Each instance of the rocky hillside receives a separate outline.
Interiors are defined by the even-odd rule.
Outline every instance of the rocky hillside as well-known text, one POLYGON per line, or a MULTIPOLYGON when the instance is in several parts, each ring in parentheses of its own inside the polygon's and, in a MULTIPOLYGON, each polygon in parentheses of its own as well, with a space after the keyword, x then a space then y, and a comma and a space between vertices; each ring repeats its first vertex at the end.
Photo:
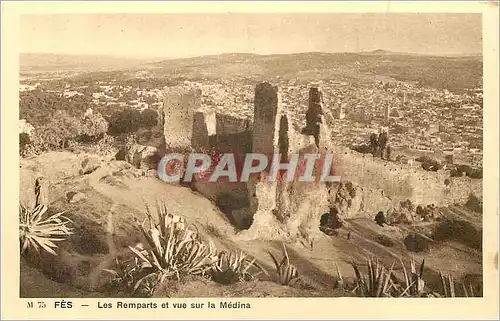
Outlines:
MULTIPOLYGON (((340 289, 337 266, 343 276, 343 284, 355 283, 355 274, 350 263, 354 262, 365 270, 367 257, 376 257, 387 267, 400 258, 408 265, 412 255, 418 263, 425 258, 424 278, 428 287, 441 293, 439 271, 452 275, 455 281, 473 285, 476 296, 482 290, 481 218, 479 202, 472 200, 467 204, 433 209, 441 218, 428 222, 378 225, 371 217, 344 216, 334 225, 335 213, 317 217, 316 229, 325 232, 306 235, 290 235, 273 240, 261 240, 249 237, 248 231, 238 232, 216 205, 187 187, 164 184, 154 176, 154 172, 137 168, 126 162, 84 153, 55 152, 21 160, 21 203, 33 204, 35 180, 43 182, 43 198, 52 214, 63 210, 73 223, 75 233, 59 244, 57 256, 46 254, 36 259, 29 257, 21 261, 21 294, 25 297, 63 297, 130 296, 130 293, 117 292, 109 287, 112 277, 105 269, 115 269, 115 260, 133 256, 129 248, 143 241, 135 220, 142 221, 146 216, 146 206, 154 207, 156 200, 164 201, 170 214, 184 217, 188 224, 193 223, 204 238, 210 238, 218 250, 240 250, 255 258, 268 275, 260 273, 254 281, 224 285, 203 279, 191 278, 174 281, 175 285, 160 287, 154 292, 154 296, 328 296, 348 296, 353 294, 340 289), (269 251, 279 257, 282 250, 280 239, 285 241, 290 261, 297 269, 301 281, 291 286, 284 286, 274 282, 277 276, 269 251)), ((343 184, 337 191, 339 210, 346 213, 356 206, 355 187, 343 184)), ((397 262, 393 271, 398 278, 403 278, 402 269, 397 262)), ((410 218, 416 209, 408 209, 410 218)), ((457 284, 457 296, 462 291, 457 284)))

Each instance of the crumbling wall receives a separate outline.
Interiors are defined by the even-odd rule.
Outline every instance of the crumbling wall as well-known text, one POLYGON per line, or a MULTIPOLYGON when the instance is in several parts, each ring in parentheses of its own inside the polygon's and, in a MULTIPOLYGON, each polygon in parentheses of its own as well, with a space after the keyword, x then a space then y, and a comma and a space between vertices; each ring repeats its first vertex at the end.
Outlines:
POLYGON ((456 203, 462 203, 466 202, 470 194, 482 195, 482 180, 471 179, 467 177, 449 178, 449 174, 443 171, 432 172, 408 165, 388 162, 374 157, 369 154, 361 154, 346 148, 337 147, 333 149, 334 155, 334 168, 336 175, 341 176, 343 180, 352 181, 366 189, 377 190, 382 190, 385 196, 389 197, 395 204, 408 199, 416 204, 427 205, 444 206, 456 203), (448 186, 444 183, 447 178, 451 182, 448 186))
POLYGON ((281 93, 279 88, 267 82, 259 84, 255 87, 254 109, 254 118, 253 141, 252 149, 254 153, 262 153, 268 155, 272 155, 278 151, 279 130, 279 126, 281 111, 281 93))
POLYGON ((165 141, 167 150, 186 150, 191 148, 193 130, 194 112, 201 107, 201 100, 202 94, 201 89, 178 86, 176 87, 166 87, 164 90, 164 102, 163 106, 164 112, 164 129, 165 141))
MULTIPOLYGON (((281 113, 281 93, 278 87, 266 82, 257 85, 255 89, 253 134, 252 149, 253 153, 259 153, 271 156, 279 153, 281 113)), ((267 239, 274 239, 281 233, 280 224, 277 218, 277 205, 276 203, 278 190, 276 181, 269 182, 264 176, 255 175, 257 176, 251 176, 247 185, 249 204, 249 211, 253 217, 253 223, 249 230, 245 233, 246 237, 253 238, 257 237, 267 239)))
POLYGON ((216 117, 215 113, 206 111, 196 111, 193 116, 192 132, 191 145, 195 150, 208 150, 212 147, 213 143, 216 133, 216 117))
POLYGON ((263 180, 256 176, 251 176, 249 181, 247 184, 248 191, 249 207, 248 211, 242 212, 246 215, 252 217, 252 224, 249 229, 244 231, 239 235, 244 239, 253 239, 272 240, 284 238, 288 236, 283 228, 283 224, 277 218, 277 197, 277 182, 272 183, 263 180))
POLYGON ((324 118, 323 101, 323 94, 321 88, 317 87, 311 87, 309 91, 309 95, 308 108, 306 112, 306 125, 301 131, 302 135, 312 136, 317 147, 328 147, 330 140, 330 134, 328 128, 327 123, 324 118))
MULTIPOLYGON (((243 238, 278 239, 293 236, 312 238, 319 234, 319 223, 321 216, 334 208, 342 218, 361 216, 373 217, 379 211, 386 212, 399 206, 400 202, 410 200, 413 204, 443 206, 459 202, 465 203, 470 195, 482 196, 482 180, 474 180, 467 177, 459 178, 449 178, 446 172, 427 172, 420 168, 385 161, 368 154, 361 154, 344 147, 332 146, 327 125, 323 119, 321 92, 318 88, 311 88, 306 128, 297 128, 287 113, 281 110, 281 97, 279 88, 265 82, 255 86, 254 121, 251 125, 246 119, 219 114, 214 117, 203 113, 194 115, 193 131, 194 142, 205 146, 211 140, 206 137, 215 137, 215 145, 220 152, 231 152, 243 155, 249 152, 260 153, 270 156, 274 154, 311 153, 325 148, 334 154, 333 167, 334 174, 341 177, 342 181, 334 183, 320 183, 269 181, 263 176, 252 176, 247 184, 222 182, 215 183, 199 182, 194 183, 194 188, 220 206, 236 226, 251 224, 248 229, 241 234, 243 238), (201 124, 198 136, 196 123, 201 124)), ((282 163, 288 158, 283 156, 282 163)))
POLYGON ((252 144, 252 133, 250 121, 249 119, 235 116, 217 113, 216 118, 216 148, 221 153, 233 153, 239 157, 243 157, 245 153, 251 152, 252 144))
POLYGON ((216 131, 218 135, 226 135, 239 133, 247 131, 250 129, 250 120, 247 118, 217 113, 216 116, 216 131))

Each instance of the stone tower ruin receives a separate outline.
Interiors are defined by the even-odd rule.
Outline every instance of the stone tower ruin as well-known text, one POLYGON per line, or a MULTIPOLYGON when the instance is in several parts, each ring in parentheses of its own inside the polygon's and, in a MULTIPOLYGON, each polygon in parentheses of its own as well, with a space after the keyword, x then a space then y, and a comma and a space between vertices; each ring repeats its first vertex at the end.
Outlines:
POLYGON ((164 133, 166 146, 167 150, 187 150, 191 148, 193 132, 193 126, 194 114, 197 109, 201 108, 201 97, 202 93, 200 89, 179 86, 177 87, 168 87, 164 89, 164 102, 163 106, 164 112, 164 133))
POLYGON ((278 147, 281 107, 281 94, 279 88, 267 82, 265 82, 256 86, 255 90, 254 109, 253 143, 253 148, 252 149, 254 153, 262 153, 268 155, 278 153, 278 147))

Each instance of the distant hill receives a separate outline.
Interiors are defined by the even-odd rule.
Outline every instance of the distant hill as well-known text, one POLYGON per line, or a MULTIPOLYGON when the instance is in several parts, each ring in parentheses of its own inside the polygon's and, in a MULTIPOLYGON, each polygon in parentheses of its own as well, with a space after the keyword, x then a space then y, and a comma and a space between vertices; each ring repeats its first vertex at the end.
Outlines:
POLYGON ((482 87, 482 57, 477 55, 471 56, 436 56, 389 52, 379 49, 365 53, 331 53, 313 52, 290 54, 272 55, 240 54, 236 53, 188 58, 165 60, 152 64, 160 69, 154 71, 161 75, 180 76, 191 78, 253 78, 257 80, 268 79, 279 77, 287 79, 319 80, 324 79, 345 79, 358 80, 375 79, 379 76, 387 77, 400 81, 417 81, 423 86, 448 89, 454 91, 460 91, 466 88, 482 87))
POLYGON ((145 59, 124 58, 101 55, 80 55, 33 53, 20 53, 20 69, 21 73, 57 72, 80 71, 118 70, 145 67, 145 63, 153 61, 145 59))
POLYGON ((362 53, 334 53, 312 52, 285 54, 261 55, 249 53, 231 53, 185 58, 157 60, 149 59, 132 59, 103 56, 54 55, 48 54, 20 54, 21 74, 49 72, 70 72, 74 73, 104 71, 134 71, 130 73, 125 73, 123 77, 134 77, 136 71, 145 70, 154 77, 165 78, 183 78, 195 80, 211 79, 218 80, 242 80, 261 81, 276 78, 310 81, 328 80, 330 79, 354 81, 376 81, 380 80, 415 81, 424 86, 447 89, 455 91, 482 86, 482 59, 481 55, 457 56, 438 56, 398 53, 379 49, 362 53))

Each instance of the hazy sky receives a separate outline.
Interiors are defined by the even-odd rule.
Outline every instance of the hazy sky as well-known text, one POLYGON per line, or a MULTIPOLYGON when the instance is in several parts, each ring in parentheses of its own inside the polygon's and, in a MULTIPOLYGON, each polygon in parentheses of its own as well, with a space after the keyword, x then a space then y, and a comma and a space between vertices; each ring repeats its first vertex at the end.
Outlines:
POLYGON ((121 55, 119 56, 182 57, 234 52, 256 53, 263 54, 319 51, 328 52, 351 52, 383 49, 392 51, 437 54, 478 53, 482 52, 482 34, 481 15, 475 14, 398 14, 108 14, 104 15, 94 14, 27 15, 21 17, 20 52, 121 55))

